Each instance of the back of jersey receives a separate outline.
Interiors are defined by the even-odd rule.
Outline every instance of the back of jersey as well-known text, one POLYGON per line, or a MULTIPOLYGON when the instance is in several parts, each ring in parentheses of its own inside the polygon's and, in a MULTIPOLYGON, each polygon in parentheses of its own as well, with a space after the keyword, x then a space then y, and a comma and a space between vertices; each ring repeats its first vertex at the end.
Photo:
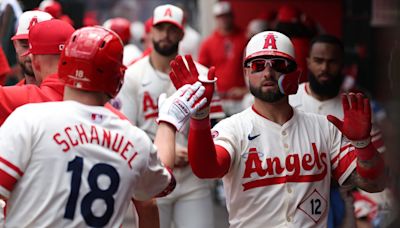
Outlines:
POLYGON ((0 181, 0 193, 8 197, 6 226, 15 227, 116 227, 121 225, 131 197, 140 200, 145 200, 163 191, 170 181, 171 176, 158 160, 154 146, 144 132, 132 126, 128 121, 119 119, 115 114, 102 107, 87 106, 73 101, 36 104, 30 104, 19 109, 7 120, 0 130, 0 146, 3 150, 0 155, 11 165, 4 169, 14 181, 8 187, 0 181))

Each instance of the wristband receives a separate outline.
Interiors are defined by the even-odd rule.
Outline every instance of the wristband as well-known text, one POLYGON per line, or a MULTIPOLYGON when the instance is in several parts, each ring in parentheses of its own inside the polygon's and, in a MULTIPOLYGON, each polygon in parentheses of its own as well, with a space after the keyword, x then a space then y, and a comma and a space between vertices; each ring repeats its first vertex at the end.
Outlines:
POLYGON ((368 139, 356 141, 351 141, 351 144, 356 148, 357 148, 361 149, 366 147, 370 144, 371 140, 371 137, 366 138, 368 139))
POLYGON ((210 109, 209 105, 208 107, 203 108, 194 113, 191 117, 194 119, 200 120, 203 119, 207 118, 209 115, 210 109))
POLYGON ((375 155, 379 154, 375 148, 372 143, 369 143, 366 147, 362 148, 355 148, 356 153, 359 160, 364 161, 371 160, 375 155))
POLYGON ((372 167, 368 168, 364 168, 358 165, 358 162, 357 165, 356 170, 359 175, 363 178, 370 179, 375 179, 379 177, 382 173, 384 169, 384 162, 382 158, 380 156, 379 159, 376 164, 372 167))

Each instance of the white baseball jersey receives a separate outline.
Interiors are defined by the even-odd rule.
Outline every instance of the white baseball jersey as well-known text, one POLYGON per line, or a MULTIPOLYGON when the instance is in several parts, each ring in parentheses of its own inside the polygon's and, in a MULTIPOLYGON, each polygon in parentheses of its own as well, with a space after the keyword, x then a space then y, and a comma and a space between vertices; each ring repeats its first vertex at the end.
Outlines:
POLYGON ((223 179, 229 217, 230 226, 234 228, 251 227, 257 228, 270 227, 326 227, 329 207, 330 179, 332 175, 342 185, 356 167, 356 156, 353 148, 342 136, 341 132, 323 116, 313 114, 295 110, 291 119, 281 126, 260 115, 251 107, 242 112, 221 121, 213 129, 214 143, 225 148, 229 152, 231 159, 230 169, 223 179))
POLYGON ((172 177, 168 170, 160 164, 155 147, 143 131, 133 126, 126 120, 122 120, 109 110, 103 107, 88 106, 72 101, 24 105, 13 112, 0 129, 0 194, 8 198, 7 207, 6 227, 120 227, 129 203, 132 197, 139 200, 146 200, 168 189, 172 177))
POLYGON ((132 62, 135 59, 139 58, 142 54, 142 52, 136 45, 132 44, 128 44, 124 46, 123 59, 123 64, 126 66, 132 62))
MULTIPOLYGON (((138 61, 127 69, 123 85, 119 93, 112 103, 116 108, 121 110, 132 123, 143 130, 153 139, 158 127, 156 120, 158 113, 158 98, 163 92, 169 96, 176 91, 168 75, 153 68, 148 55, 138 61)), ((194 176, 189 166, 174 169, 174 173, 177 183, 176 189, 169 195, 159 200, 167 200, 176 197, 181 194, 186 194, 201 188, 209 188, 207 181, 201 180, 194 176)), ((211 104, 211 118, 225 117, 221 106, 218 101, 211 104)), ((188 126, 186 126, 183 133, 177 133, 177 143, 183 146, 187 147, 187 142, 188 126)), ((201 65, 196 63, 199 73, 207 74, 207 68, 201 65)), ((197 196, 192 197, 201 197, 197 196)))
MULTIPOLYGON (((318 114, 326 116, 327 115, 333 115, 342 120, 344 115, 343 111, 341 99, 341 94, 339 94, 335 97, 331 99, 323 101, 320 101, 313 97, 307 90, 307 83, 303 83, 299 85, 299 89, 295 95, 289 95, 289 103, 294 107, 305 112, 309 112, 318 114)), ((379 152, 384 152, 385 148, 382 137, 382 134, 375 124, 372 124, 371 135, 372 136, 371 140, 379 152)))

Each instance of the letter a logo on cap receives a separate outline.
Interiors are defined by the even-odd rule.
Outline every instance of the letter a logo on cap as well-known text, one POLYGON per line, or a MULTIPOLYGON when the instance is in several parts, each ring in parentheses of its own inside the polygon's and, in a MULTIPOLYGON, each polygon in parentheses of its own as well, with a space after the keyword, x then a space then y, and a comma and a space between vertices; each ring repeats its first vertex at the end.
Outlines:
POLYGON ((265 41, 263 49, 277 49, 276 44, 276 40, 273 34, 271 33, 269 33, 265 39, 265 41))
POLYGON ((34 16, 30 21, 28 28, 29 31, 34 25, 38 23, 38 21, 37 16, 34 16))
POLYGON ((165 17, 167 16, 172 17, 172 13, 170 8, 167 8, 164 14, 164 18, 165 17))

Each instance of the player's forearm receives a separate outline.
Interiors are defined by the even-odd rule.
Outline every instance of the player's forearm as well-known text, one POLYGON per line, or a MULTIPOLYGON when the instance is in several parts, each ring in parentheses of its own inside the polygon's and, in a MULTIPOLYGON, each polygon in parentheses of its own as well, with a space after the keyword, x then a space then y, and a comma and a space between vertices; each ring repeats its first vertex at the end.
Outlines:
POLYGON ((133 202, 134 202, 139 219, 139 227, 142 228, 155 228, 159 227, 159 214, 157 205, 155 199, 151 199, 147 201, 138 201, 134 200, 133 202))
POLYGON ((362 189, 368 192, 377 192, 382 191, 385 187, 384 161, 381 154, 375 148, 372 143, 368 143, 370 144, 364 148, 356 148, 355 152, 357 155, 357 166, 355 171, 352 175, 353 183, 362 189))
POLYGON ((221 147, 217 151, 211 136, 210 125, 209 117, 205 119, 199 120, 191 119, 189 137, 188 148, 188 152, 189 162, 195 175, 201 178, 219 178, 225 175, 229 168, 230 162, 230 157, 227 151, 221 147))
POLYGON ((158 127, 154 143, 157 147, 158 154, 160 158, 160 159, 164 165, 172 169, 174 168, 175 160, 175 136, 176 130, 171 124, 164 122, 160 122, 159 126, 158 127))

